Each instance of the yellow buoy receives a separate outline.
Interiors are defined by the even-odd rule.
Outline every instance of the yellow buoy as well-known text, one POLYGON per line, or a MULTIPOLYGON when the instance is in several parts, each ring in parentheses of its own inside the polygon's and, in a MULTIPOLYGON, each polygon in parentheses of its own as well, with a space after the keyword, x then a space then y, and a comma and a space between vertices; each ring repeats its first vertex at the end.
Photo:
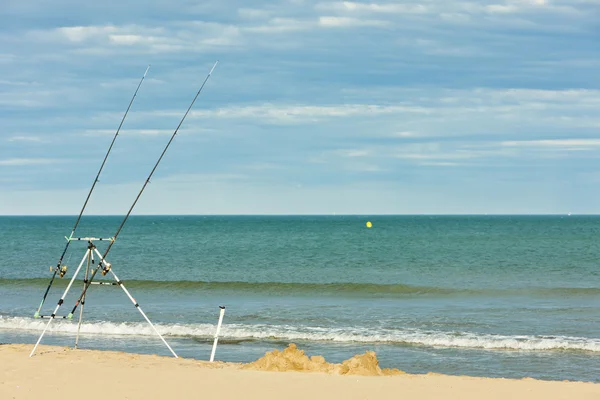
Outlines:
POLYGON ((367 229, 368 228, 371 228, 372 226, 372 224, 369 220, 366 224, 367 229))

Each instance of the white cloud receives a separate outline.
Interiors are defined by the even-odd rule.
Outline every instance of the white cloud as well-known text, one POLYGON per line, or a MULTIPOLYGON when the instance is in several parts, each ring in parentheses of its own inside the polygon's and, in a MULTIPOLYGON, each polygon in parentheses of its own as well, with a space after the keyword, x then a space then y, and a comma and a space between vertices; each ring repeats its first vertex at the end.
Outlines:
POLYGON ((37 158, 39 159, 29 158, 12 158, 8 159, 0 160, 0 166, 21 166, 36 165, 40 165, 55 164, 63 161, 55 159, 37 158))
POLYGON ((573 32, 585 29, 582 25, 576 27, 573 23, 573 18, 593 24, 592 13, 586 12, 573 3, 550 4, 542 0, 499 0, 495 3, 487 4, 477 1, 467 1, 456 0, 452 1, 425 2, 418 4, 407 1, 362 3, 349 1, 339 2, 325 2, 317 4, 316 9, 333 13, 342 18, 346 17, 361 18, 370 15, 378 15, 395 28, 424 31, 432 31, 422 27, 431 27, 432 23, 438 28, 445 23, 453 25, 467 26, 483 31, 488 31, 492 29, 518 27, 525 29, 537 31, 566 31, 573 32), (548 15, 554 18, 553 22, 549 24, 547 20, 548 15))
POLYGON ((351 116, 363 116, 402 113, 409 113, 426 114, 432 112, 426 108, 397 105, 355 104, 331 105, 316 106, 308 105, 289 105, 264 104, 255 106, 238 106, 208 110, 202 110, 192 111, 192 114, 196 117, 210 116, 215 117, 247 117, 286 121, 285 120, 295 121, 302 118, 348 117, 351 116))
POLYGON ((158 53, 182 51, 193 49, 198 50, 204 48, 218 48, 222 46, 233 46, 241 43, 241 30, 237 26, 212 22, 197 21, 174 22, 166 26, 122 25, 100 25, 61 27, 48 30, 37 30, 27 33, 31 38, 46 42, 65 42, 78 46, 75 51, 81 54, 107 54, 122 48, 149 53, 158 53))
POLYGON ((268 10, 252 8, 239 8, 237 11, 239 16, 242 18, 247 19, 253 20, 260 19, 264 19, 269 18, 272 14, 272 12, 268 10))
POLYGON ((16 135, 18 136, 13 136, 8 138, 7 141, 12 142, 33 142, 38 143, 45 142, 43 141, 45 140, 38 136, 32 136, 16 135))
POLYGON ((443 12, 439 14, 439 18, 443 21, 454 24, 461 25, 465 25, 471 23, 473 19, 471 15, 467 13, 461 12, 443 12))
POLYGON ((21 86, 19 87, 37 85, 38 83, 37 82, 29 81, 8 80, 0 80, 0 85, 13 86, 21 86))
MULTIPOLYGON (((542 7, 547 5, 547 2, 544 0, 507 0, 505 4, 493 4, 485 6, 485 10, 488 12, 493 13, 507 14, 512 13, 525 12, 530 11, 534 12, 542 9, 554 11, 559 11, 558 7, 542 7)), ((563 8, 561 8, 562 11, 567 11, 563 8)))
POLYGON ((410 48, 419 52, 430 55, 453 56, 463 56, 461 57, 477 55, 478 57, 485 56, 489 56, 491 53, 487 50, 479 48, 476 46, 459 45, 451 42, 447 42, 429 39, 403 37, 396 40, 396 43, 401 46, 410 48))
POLYGON ((70 41, 75 42, 81 42, 86 41, 91 39, 102 38, 109 36, 111 34, 115 33, 120 29, 115 26, 109 25, 105 26, 83 26, 61 27, 56 29, 56 31, 70 41))
POLYGON ((426 13, 431 10, 431 6, 429 5, 409 3, 362 3, 346 1, 342 2, 324 3, 317 4, 317 9, 345 11, 360 13, 366 12, 379 13, 408 13, 419 14, 426 13))
POLYGON ((48 91, 40 91, 36 92, 22 92, 14 93, 8 92, 0 93, 0 106, 13 108, 17 107, 22 108, 35 108, 49 105, 50 103, 49 99, 54 97, 59 93, 48 91))
POLYGON ((320 16, 319 19, 319 25, 326 27, 381 27, 389 25, 389 21, 380 20, 362 19, 350 17, 326 16, 320 16))
MULTIPOLYGON (((230 124, 236 124, 235 132, 258 132, 257 127, 262 124, 279 125, 287 130, 310 125, 312 131, 328 137, 336 136, 345 131, 351 136, 409 139, 443 137, 447 139, 479 135, 487 136, 509 132, 522 135, 525 140, 542 132, 548 135, 562 135, 565 129, 592 135, 592 129, 600 127, 600 117, 596 112, 600 104, 600 90, 476 89, 412 89, 388 87, 352 90, 343 90, 342 94, 330 92, 334 99, 343 96, 347 104, 298 103, 294 104, 257 102, 253 104, 235 104, 211 108, 198 107, 192 110, 184 127, 192 134, 220 131, 230 124), (353 99, 372 99, 373 103, 352 103, 353 99)), ((166 134, 172 132, 162 123, 169 117, 175 126, 184 112, 180 109, 158 109, 154 111, 135 111, 132 116, 136 122, 136 129, 123 132, 126 134, 166 134), (160 129, 145 128, 161 124, 160 129)), ((105 134, 113 134, 112 123, 122 117, 122 110, 111 113, 98 114, 103 117, 94 119, 106 126, 105 134)))
POLYGON ((502 4, 492 4, 494 5, 490 5, 486 6, 486 10, 491 13, 513 13, 519 11, 519 9, 516 5, 512 4, 500 5, 502 4))
POLYGON ((399 131, 397 132, 393 132, 389 135, 392 137, 405 138, 412 138, 425 137, 430 136, 427 134, 418 132, 408 131, 399 131))
POLYGON ((425 162, 420 162, 419 165, 424 166, 444 167, 454 167, 463 165, 463 164, 455 162, 450 162, 438 161, 440 162, 432 161, 427 161, 425 162))
POLYGON ((580 150, 592 150, 600 146, 600 139, 544 139, 542 140, 534 140, 512 141, 505 141, 501 143, 502 146, 513 147, 538 147, 565 148, 573 150, 579 149, 580 150))
POLYGON ((157 39, 153 37, 145 37, 140 35, 122 34, 116 35, 118 34, 112 34, 108 36, 108 37, 111 42, 118 44, 127 45, 131 45, 143 43, 151 43, 157 39))
MULTIPOLYGON (((371 165, 375 162, 385 163, 400 160, 416 165, 439 166, 453 166, 464 165, 468 162, 496 157, 506 158, 515 156, 515 151, 503 148, 496 142, 482 142, 475 146, 471 145, 470 142, 438 142, 424 141, 399 144, 381 145, 369 145, 362 148, 352 149, 343 149, 325 152, 318 157, 312 158, 311 162, 318 163, 326 161, 332 167, 339 163, 343 166, 347 164, 345 159, 361 160, 362 165, 371 165)), ((384 171, 384 168, 380 167, 376 171, 384 171)))
POLYGON ((368 150, 362 149, 358 149, 354 150, 348 150, 342 151, 342 154, 347 157, 363 157, 368 156, 372 153, 368 150))
MULTIPOLYGON (((396 28, 409 31, 432 32, 446 23, 472 26, 481 30, 488 30, 493 27, 505 27, 518 26, 526 28, 546 30, 581 30, 582 26, 573 24, 571 19, 560 18, 550 27, 546 20, 535 19, 541 8, 558 16, 568 15, 589 18, 589 13, 577 13, 577 5, 569 7, 563 4, 540 4, 534 0, 508 0, 488 5, 474 1, 426 2, 420 4, 406 1, 397 2, 365 3, 351 1, 318 3, 314 8, 304 6, 301 13, 291 13, 296 7, 288 3, 277 6, 269 4, 262 8, 239 8, 236 15, 227 23, 181 20, 171 20, 159 26, 127 23, 120 24, 69 26, 29 32, 28 38, 47 43, 68 44, 73 47, 67 50, 83 56, 90 55, 106 56, 116 53, 133 52, 145 54, 153 54, 198 51, 210 51, 229 52, 233 48, 243 51, 256 47, 283 48, 302 47, 300 43, 306 43, 305 38, 293 33, 312 32, 317 29, 376 27, 396 28), (287 35, 285 39, 274 40, 273 34, 287 35)), ((480 54, 484 49, 477 45, 453 43, 442 38, 436 46, 426 47, 424 54, 444 56, 460 56, 480 54)), ((4 58, 0 54, 0 64, 4 58)))
MULTIPOLYGON (((298 104, 292 105, 265 103, 256 105, 234 106, 192 111, 191 116, 195 118, 203 117, 218 118, 252 118, 275 122, 299 123, 316 121, 327 118, 372 117, 402 115, 420 115, 432 117, 441 117, 453 120, 475 116, 487 116, 494 119, 526 119, 539 124, 545 123, 539 118, 553 118, 557 124, 573 125, 572 117, 579 118, 581 113, 592 112, 600 106, 600 90, 548 90, 526 89, 485 89, 463 90, 434 90, 425 95, 410 89, 397 89, 383 89, 378 96, 386 99, 379 104, 352 104, 314 105, 298 104), (398 104, 389 104, 388 99, 397 99, 398 104)), ((600 117, 584 118, 588 127, 600 122, 600 117)), ((157 111, 157 115, 165 116, 172 115, 180 115, 179 111, 157 111)), ((362 96, 374 97, 374 93, 365 91, 362 96)))
POLYGON ((250 26, 242 28, 242 32, 261 33, 282 33, 287 32, 302 31, 317 27, 317 22, 314 20, 306 20, 290 18, 272 18, 265 24, 250 26))
MULTIPOLYGON (((119 133, 121 135, 148 135, 152 136, 157 135, 168 135, 172 134, 174 129, 121 129, 119 133)), ((116 131, 115 129, 94 129, 92 130, 86 130, 84 134, 92 136, 99 135, 114 135, 116 131)), ((180 130, 179 133, 183 133, 183 130, 180 130)))

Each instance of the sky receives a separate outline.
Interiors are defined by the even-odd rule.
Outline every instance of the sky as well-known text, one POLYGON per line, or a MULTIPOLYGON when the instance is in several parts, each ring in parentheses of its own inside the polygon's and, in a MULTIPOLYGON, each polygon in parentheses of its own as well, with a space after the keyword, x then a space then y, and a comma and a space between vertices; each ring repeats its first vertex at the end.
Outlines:
POLYGON ((151 66, 119 134, 85 213, 125 215, 213 64, 219 62, 134 210, 134 214, 572 214, 600 214, 600 0, 468 0, 371 2, 337 1, 148 0, 85 2, 78 0, 2 0, 0 7, 0 215, 76 215, 81 208, 105 154, 146 67, 151 66))

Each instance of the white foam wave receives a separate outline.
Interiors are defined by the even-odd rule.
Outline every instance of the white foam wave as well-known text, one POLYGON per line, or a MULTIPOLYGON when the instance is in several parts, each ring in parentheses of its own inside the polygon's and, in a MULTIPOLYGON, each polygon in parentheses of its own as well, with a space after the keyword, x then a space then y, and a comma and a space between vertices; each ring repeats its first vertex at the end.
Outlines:
MULTIPOLYGON (((549 351, 554 350, 576 350, 594 352, 600 352, 600 339, 579 337, 518 335, 513 336, 464 332, 425 331, 416 329, 383 329, 370 331, 365 329, 346 328, 303 327, 284 325, 253 325, 227 324, 222 327, 220 336, 224 339, 242 339, 251 340, 270 339, 290 341, 317 341, 402 344, 411 345, 499 350, 549 351)), ((155 334, 151 327, 146 323, 96 321, 83 323, 80 330, 84 334, 113 335, 133 335, 150 336, 155 334)), ((213 337, 216 327, 212 324, 154 324, 161 334, 167 336, 213 337)), ((0 316, 0 329, 23 331, 42 331, 45 327, 48 321, 30 318, 0 316)), ((72 334, 77 332, 77 322, 57 319, 50 325, 48 332, 72 334)))

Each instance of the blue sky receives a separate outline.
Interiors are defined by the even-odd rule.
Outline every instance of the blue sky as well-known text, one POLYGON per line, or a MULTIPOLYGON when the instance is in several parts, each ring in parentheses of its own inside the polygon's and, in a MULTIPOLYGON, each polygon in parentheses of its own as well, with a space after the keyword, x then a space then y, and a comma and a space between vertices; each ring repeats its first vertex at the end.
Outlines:
POLYGON ((136 214, 343 214, 600 213, 600 0, 398 1, 394 2, 282 1, 122 1, 84 2, 72 0, 3 0, 0 9, 0 214, 77 214, 129 101, 148 63, 152 65, 120 134, 87 211, 91 214, 125 214, 214 61, 220 62, 138 204, 136 214))

